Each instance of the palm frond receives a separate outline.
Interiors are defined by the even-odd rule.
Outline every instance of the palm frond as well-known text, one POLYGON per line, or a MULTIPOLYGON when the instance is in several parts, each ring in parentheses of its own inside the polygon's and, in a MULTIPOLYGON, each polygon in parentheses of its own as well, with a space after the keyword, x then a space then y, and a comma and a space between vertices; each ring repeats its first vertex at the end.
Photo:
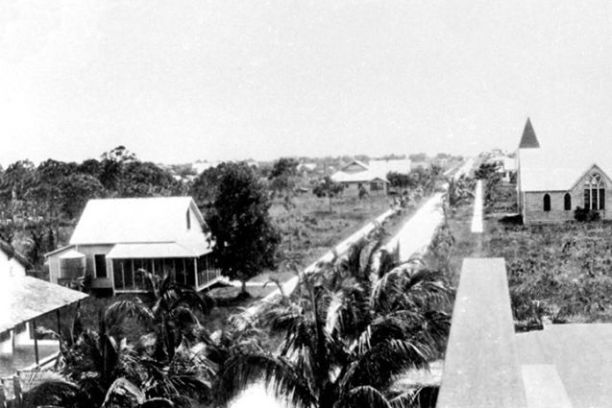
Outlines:
POLYGON ((363 407, 378 408, 392 408, 390 401, 378 390, 371 386, 359 386, 352 389, 347 393, 341 397, 336 406, 336 407, 341 408, 363 407))
POLYGON ((24 407, 53 406, 57 406, 85 408, 91 406, 91 402, 87 394, 82 391, 79 386, 68 380, 56 374, 54 375, 44 374, 42 378, 36 378, 40 383, 24 393, 24 407))
POLYGON ((142 390, 137 386, 125 378, 117 378, 110 386, 106 394, 102 407, 119 406, 138 406, 144 402, 145 396, 142 390))
POLYGON ((221 378, 219 397, 222 403, 226 403, 240 392, 256 381, 263 379, 267 387, 272 390, 274 396, 297 408, 315 406, 316 398, 301 372, 297 372, 289 361, 281 357, 259 354, 261 355, 239 355, 232 357, 221 374, 221 378))
POLYGON ((137 297, 132 300, 124 299, 114 302, 105 309, 104 316, 104 320, 108 326, 114 325, 120 323, 124 318, 131 317, 139 319, 143 321, 152 321, 154 317, 152 311, 144 304, 140 298, 137 297))

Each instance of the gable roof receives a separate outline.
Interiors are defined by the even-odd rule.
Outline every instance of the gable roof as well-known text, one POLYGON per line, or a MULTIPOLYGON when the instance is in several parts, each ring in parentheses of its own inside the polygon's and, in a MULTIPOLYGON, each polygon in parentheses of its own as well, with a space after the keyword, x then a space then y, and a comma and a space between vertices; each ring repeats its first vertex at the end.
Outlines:
POLYGON ((572 149, 572 154, 568 155, 564 150, 557 151, 542 149, 521 150, 519 160, 519 172, 521 191, 526 192, 555 191, 569 191, 588 173, 594 170, 602 173, 608 185, 612 187, 612 181, 609 177, 612 173, 612 155, 604 149, 589 149, 582 151, 578 149, 572 149))
POLYGON ((13 328, 21 323, 25 322, 37 317, 86 298, 87 294, 39 279, 28 276, 15 277, 5 276, 0 276, 0 296, 2 308, 2 313, 0 313, 0 333, 13 328))
POLYGON ((519 149, 523 149, 540 148, 540 145, 530 120, 528 117, 523 131, 523 133, 519 145, 519 149))
POLYGON ((143 243, 152 242, 172 242, 183 241, 194 235, 203 236, 202 231, 198 228, 187 229, 186 214, 190 208, 201 226, 205 224, 202 216, 191 197, 156 197, 147 198, 95 199, 88 201, 70 240, 70 245, 89 244, 143 243))
POLYGON ((363 171, 365 171, 369 169, 369 166, 365 163, 361 161, 356 159, 352 159, 351 161, 341 166, 341 170, 345 170, 354 165, 356 165, 359 167, 363 168, 363 171))

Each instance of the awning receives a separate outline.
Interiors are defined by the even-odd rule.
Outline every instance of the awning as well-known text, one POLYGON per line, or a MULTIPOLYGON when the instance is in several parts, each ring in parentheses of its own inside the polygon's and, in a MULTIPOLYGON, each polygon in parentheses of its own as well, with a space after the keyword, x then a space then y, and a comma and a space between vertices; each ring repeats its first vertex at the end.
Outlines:
POLYGON ((28 276, 16 277, 10 277, 5 275, 0 277, 0 333, 7 331, 22 323, 29 321, 37 317, 86 298, 87 294, 39 279, 28 276))
POLYGON ((59 256, 59 259, 80 259, 85 258, 85 254, 81 253, 74 249, 70 249, 64 253, 59 256))
POLYGON ((153 258, 195 258, 210 252, 210 246, 204 241, 200 243, 192 243, 191 245, 181 244, 175 242, 167 243, 144 243, 122 244, 116 244, 106 257, 110 259, 129 259, 142 258, 146 259, 153 258))

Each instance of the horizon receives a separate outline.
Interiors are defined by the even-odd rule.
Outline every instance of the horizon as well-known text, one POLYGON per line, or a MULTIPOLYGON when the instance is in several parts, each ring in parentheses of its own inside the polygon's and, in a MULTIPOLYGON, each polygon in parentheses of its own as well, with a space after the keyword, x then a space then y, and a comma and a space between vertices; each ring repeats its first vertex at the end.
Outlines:
POLYGON ((38 1, 0 5, 0 103, 0 133, 4 141, 0 162, 4 166, 24 158, 36 163, 51 158, 63 161, 83 161, 123 144, 142 160, 165 164, 251 159, 268 162, 281 157, 314 157, 427 153, 472 156, 495 148, 514 152, 527 117, 531 117, 537 137, 565 147, 577 142, 605 146, 612 131, 612 77, 608 73, 612 67, 612 5, 600 0, 591 5, 575 4, 571 0, 532 2, 525 0, 495 4, 482 1, 465 3, 356 0, 287 2, 272 0, 263 3, 240 0, 204 3, 193 0, 180 3, 142 0, 113 4, 98 0, 50 2, 38 1))

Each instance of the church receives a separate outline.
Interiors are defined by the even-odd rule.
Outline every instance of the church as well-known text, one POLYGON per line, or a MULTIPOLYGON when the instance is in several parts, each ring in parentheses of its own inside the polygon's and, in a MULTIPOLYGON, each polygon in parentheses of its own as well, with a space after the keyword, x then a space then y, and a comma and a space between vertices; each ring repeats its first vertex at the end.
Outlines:
POLYGON ((587 146, 586 151, 559 146, 554 146, 557 150, 542 145, 537 137, 530 119, 527 119, 517 152, 517 192, 518 208, 525 224, 555 223, 574 220, 575 209, 579 208, 597 211, 602 219, 612 219, 612 211, 606 211, 612 198, 612 180, 610 176, 612 169, 612 159, 604 157, 611 154, 605 149, 597 149, 587 146))

